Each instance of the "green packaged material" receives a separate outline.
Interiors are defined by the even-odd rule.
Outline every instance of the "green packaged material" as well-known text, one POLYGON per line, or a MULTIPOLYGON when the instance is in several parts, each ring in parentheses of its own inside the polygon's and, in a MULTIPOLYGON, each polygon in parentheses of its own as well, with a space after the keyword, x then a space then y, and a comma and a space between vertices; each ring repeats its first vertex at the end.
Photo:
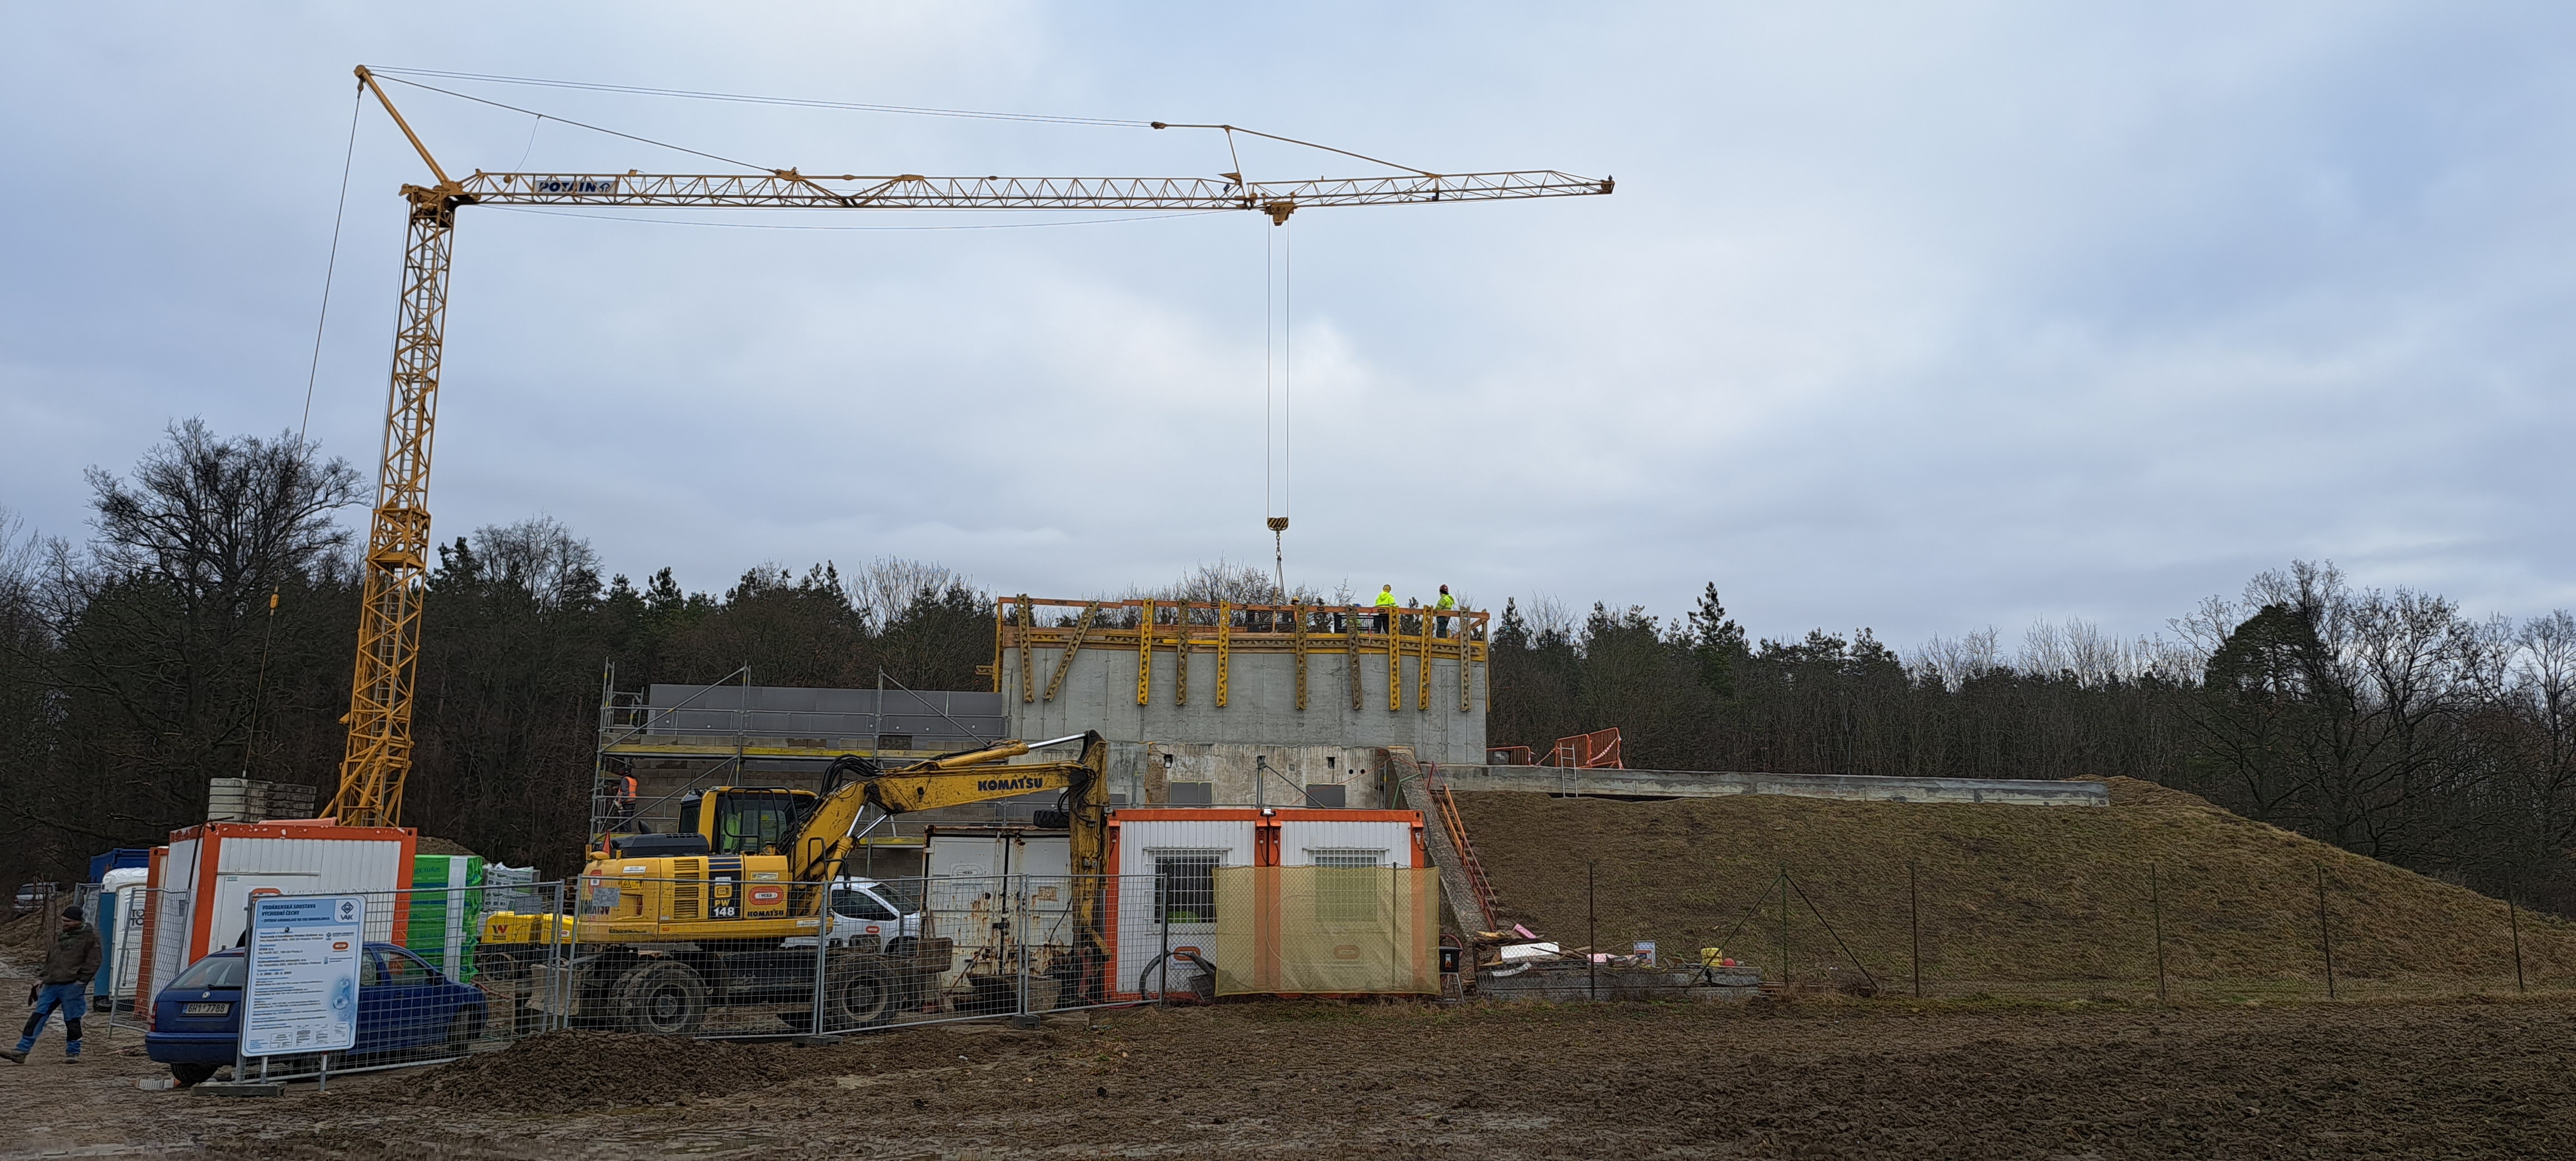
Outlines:
POLYGON ((479 856, 417 855, 414 860, 413 887, 402 944, 459 983, 471 983, 475 974, 473 951, 483 909, 484 860, 479 856))

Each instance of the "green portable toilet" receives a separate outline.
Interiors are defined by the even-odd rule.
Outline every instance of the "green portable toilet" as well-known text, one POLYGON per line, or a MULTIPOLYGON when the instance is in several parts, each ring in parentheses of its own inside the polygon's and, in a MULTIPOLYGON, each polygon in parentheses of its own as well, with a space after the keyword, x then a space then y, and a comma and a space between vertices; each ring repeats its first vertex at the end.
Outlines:
POLYGON ((475 973, 473 954, 482 908, 485 861, 479 856, 415 855, 413 887, 403 945, 459 983, 471 983, 475 973))

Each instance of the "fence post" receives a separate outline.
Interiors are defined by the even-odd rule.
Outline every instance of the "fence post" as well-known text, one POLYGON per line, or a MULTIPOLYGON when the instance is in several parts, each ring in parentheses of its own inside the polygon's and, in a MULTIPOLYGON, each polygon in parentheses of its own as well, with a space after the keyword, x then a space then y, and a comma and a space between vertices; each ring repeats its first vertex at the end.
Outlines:
POLYGON ((2521 943, 2519 939, 2518 916, 2514 900, 2514 881, 2509 875, 2504 898, 2508 908, 2509 927, 2511 931, 2517 987, 2518 992, 2527 992, 2521 943))
POLYGON ((2150 862, 2151 912, 2153 925, 2158 997, 2160 1002, 2168 1001, 2166 962, 2162 937, 2160 898, 2160 884, 2157 864, 2150 862))
MULTIPOLYGON (((250 994, 249 970, 257 955, 256 941, 255 914, 258 896, 254 894, 245 900, 244 955, 244 984, 238 996, 242 1002, 236 1004, 236 1060, 234 1065, 233 1082, 239 1084, 247 1081, 245 1048, 247 1039, 248 1007, 246 1002, 250 994)), ((361 945, 363 958, 364 925, 361 921, 361 945)), ((263 1061, 263 1074, 266 1068, 266 1057, 263 1061)), ((327 1064, 327 1051, 323 1057, 327 1064)))
POLYGON ((1920 954, 1919 900, 1917 869, 1915 862, 1909 861, 1908 867, 1909 887, 1909 918, 1912 978, 1914 996, 1919 999, 1922 995, 1922 984, 1920 954))
POLYGON ((546 958, 555 968, 545 987, 554 993, 554 1004, 546 1004, 546 1012, 538 1012, 537 1032, 553 1032, 561 1027, 572 1027, 572 941, 582 938, 582 916, 571 909, 580 909, 580 893, 574 890, 574 883, 580 883, 580 878, 574 878, 570 884, 558 879, 554 885, 554 928, 546 936, 546 958), (563 920, 569 918, 569 930, 563 920))
POLYGON ((2326 890, 2326 871, 2320 861, 2316 865, 2318 914, 2325 963, 2326 981, 2330 999, 2337 998, 2337 988, 2334 971, 2334 962, 2330 928, 2328 921, 2326 890))
MULTIPOLYGON (((1169 871, 1158 862, 1156 872, 1153 906, 1160 935, 1160 954, 1156 961, 1161 975, 1158 981, 1156 1000, 1157 1006, 1168 1006, 1168 979, 1171 947, 1169 941, 1169 902, 1168 897, 1169 871)), ((1139 986, 1141 992, 1142 982, 1140 977, 1139 986)))
POLYGON ((1587 860, 1587 977, 1588 999, 1598 1001, 1597 978, 1597 913, 1595 909, 1595 861, 1587 860))
POLYGON ((1781 920, 1780 959, 1782 994, 1787 995, 1792 977, 1789 959, 1789 929, 1790 915, 1788 874, 1784 863, 1779 872, 1781 920))
POLYGON ((809 1034, 818 1038, 826 1035, 825 1015, 828 972, 828 947, 836 919, 833 894, 835 884, 828 880, 818 888, 820 902, 816 938, 812 1011, 809 1034))
POLYGON ((1033 1026, 1036 1019, 1029 991, 1029 954, 1028 939, 1031 925, 1029 911, 1031 893, 1029 876, 1023 874, 1019 891, 1014 898, 1017 921, 1012 931, 1017 953, 1017 994, 1016 1023, 1024 1027, 1033 1026))

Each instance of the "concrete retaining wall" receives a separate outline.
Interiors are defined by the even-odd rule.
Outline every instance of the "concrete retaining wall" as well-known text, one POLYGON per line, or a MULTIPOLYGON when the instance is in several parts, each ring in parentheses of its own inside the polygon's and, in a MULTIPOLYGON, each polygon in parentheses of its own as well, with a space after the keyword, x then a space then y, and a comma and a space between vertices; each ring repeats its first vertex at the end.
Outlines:
POLYGON ((1715 797, 1756 794, 1868 801, 2073 806, 2109 806, 2109 788, 2101 782, 1926 778, 1845 775, 1619 770, 1576 770, 1523 766, 1441 766, 1436 779, 1458 791, 1514 791, 1614 797, 1715 797))

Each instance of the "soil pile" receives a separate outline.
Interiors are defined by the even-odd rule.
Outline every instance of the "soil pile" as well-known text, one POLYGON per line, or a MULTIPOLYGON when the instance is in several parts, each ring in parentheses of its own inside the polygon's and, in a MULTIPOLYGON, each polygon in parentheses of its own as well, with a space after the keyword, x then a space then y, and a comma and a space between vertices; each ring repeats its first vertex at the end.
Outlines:
POLYGON ((410 1095, 417 1102, 526 1111, 558 1111, 652 1105, 723 1095, 792 1078, 788 1054, 712 1040, 572 1030, 553 1032, 520 1041, 501 1051, 470 1057, 430 1073, 410 1095))
MULTIPOLYGON (((1653 938, 1667 959, 1695 959, 1698 947, 1721 946, 1738 959, 1777 970, 1782 913, 1779 874, 1789 872, 1790 964, 1803 979, 1850 978, 1864 965, 1883 988, 1907 987, 1917 913, 1908 907, 1911 864, 1926 986, 1943 993, 2036 984, 2153 992, 2159 909, 2170 977, 2198 994, 2257 994, 2322 986, 2319 868, 2339 985, 2356 990, 2513 988, 2514 938, 2504 903, 2253 821, 2188 794, 2129 779, 2112 779, 2110 808, 1859 802, 1767 796, 1634 802, 1502 792, 1458 793, 1459 812, 1509 917, 1570 946, 1586 942, 1585 862, 1595 862, 1598 942, 1608 948, 1653 938)), ((2576 983, 2576 925, 2525 913, 2519 917, 2524 971, 2531 985, 2576 983)))
POLYGON ((695 1103, 819 1078, 871 1076, 892 1071, 981 1066, 1057 1046, 1057 1033, 1005 1037, 992 1025, 871 1034, 826 1047, 804 1047, 778 1042, 757 1043, 575 1030, 551 1032, 441 1067, 403 1094, 410 1103, 458 1108, 537 1112, 562 1112, 695 1103))
POLYGON ((415 854, 433 856, 477 856, 477 852, 454 840, 419 834, 415 840, 415 854))
POLYGON ((59 910, 70 901, 67 895, 57 904, 31 913, 15 915, 0 923, 0 954, 15 962, 29 964, 39 963, 56 942, 59 929, 59 910))

